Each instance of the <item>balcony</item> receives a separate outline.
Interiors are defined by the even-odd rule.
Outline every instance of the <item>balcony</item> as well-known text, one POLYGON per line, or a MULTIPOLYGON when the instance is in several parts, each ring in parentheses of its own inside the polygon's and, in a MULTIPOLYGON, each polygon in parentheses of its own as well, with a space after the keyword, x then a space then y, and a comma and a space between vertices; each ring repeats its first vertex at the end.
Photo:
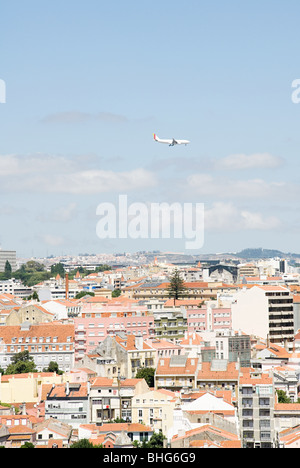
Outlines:
POLYGON ((248 442, 254 442, 255 438, 254 440, 254 431, 244 431, 243 434, 243 439, 248 442))
POLYGON ((261 441, 264 442, 270 442, 272 438, 271 437, 271 432, 269 432, 261 431, 260 436, 261 441))

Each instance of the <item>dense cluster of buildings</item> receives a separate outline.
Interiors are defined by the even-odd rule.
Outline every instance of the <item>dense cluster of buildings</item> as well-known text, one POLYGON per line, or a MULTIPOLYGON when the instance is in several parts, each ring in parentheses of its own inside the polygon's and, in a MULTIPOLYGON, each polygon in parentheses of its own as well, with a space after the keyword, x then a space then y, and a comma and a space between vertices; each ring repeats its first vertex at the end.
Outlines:
POLYGON ((30 300, 24 285, 11 278, 0 283, 0 446, 19 447, 28 441, 36 447, 69 447, 76 441, 87 438, 91 443, 109 448, 130 447, 149 439, 156 433, 163 432, 166 447, 193 449, 207 447, 231 448, 278 447, 292 448, 300 446, 300 405, 298 401, 300 386, 300 271, 297 266, 279 258, 240 263, 213 263, 177 264, 161 261, 159 257, 148 263, 115 266, 107 270, 83 275, 78 271, 74 278, 57 276, 30 287, 30 300), (8 375, 7 370, 24 351, 28 352, 35 365, 35 372, 8 375), (170 279, 175 270, 179 271, 184 283, 184 290, 178 300, 170 296, 170 279), (141 377, 140 369, 153 369, 150 380, 141 377), (52 363, 57 366, 57 372, 48 372, 52 363))

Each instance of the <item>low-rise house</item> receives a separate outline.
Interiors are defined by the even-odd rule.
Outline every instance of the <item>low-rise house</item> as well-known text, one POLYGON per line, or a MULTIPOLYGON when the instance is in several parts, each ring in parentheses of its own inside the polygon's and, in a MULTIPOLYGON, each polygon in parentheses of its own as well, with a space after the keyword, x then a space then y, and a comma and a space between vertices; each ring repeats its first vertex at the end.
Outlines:
POLYGON ((36 432, 36 447, 53 447, 54 444, 58 445, 61 443, 62 448, 68 448, 70 444, 71 436, 73 427, 55 419, 49 418, 51 419, 46 419, 42 422, 34 425, 34 428, 36 432))
POLYGON ((145 340, 146 344, 149 344, 152 348, 156 350, 156 352, 154 366, 156 368, 159 358, 169 358, 174 355, 186 354, 185 353, 185 351, 181 344, 177 344, 170 340, 164 339, 155 338, 145 340))
POLYGON ((110 432, 108 433, 101 434, 95 433, 97 434, 92 434, 90 438, 88 439, 91 444, 98 446, 102 446, 103 448, 110 449, 115 448, 115 443, 117 438, 116 434, 110 432))
POLYGON ((99 434, 106 433, 104 434, 111 432, 117 435, 125 432, 129 438, 132 442, 136 441, 140 443, 144 441, 144 440, 148 441, 152 436, 154 432, 152 428, 144 424, 136 423, 108 423, 102 425, 98 427, 99 434))
POLYGON ((170 444, 171 448, 195 448, 195 442, 201 441, 201 445, 207 441, 212 442, 217 445, 227 442, 233 442, 235 446, 241 447, 241 442, 239 439, 238 435, 222 430, 211 425, 202 425, 202 426, 191 430, 186 432, 184 430, 173 436, 170 444))
MULTIPOLYGON (((5 415, 14 414, 15 410, 14 411, 14 407, 10 406, 5 406, 0 404, 0 416, 3 415, 5 415)), ((1 402, 1 397, 0 400, 1 402)))
POLYGON ((300 426, 300 403, 275 403, 274 408, 274 423, 276 432, 281 432, 287 430, 296 426, 300 426))
POLYGON ((80 315, 81 311, 81 305, 75 300, 58 299, 55 300, 43 302, 43 308, 45 309, 53 315, 55 320, 65 320, 71 317, 76 317, 80 315))
POLYGON ((124 335, 119 335, 114 338, 117 342, 123 349, 126 354, 127 360, 127 374, 128 378, 135 378, 137 373, 140 368, 146 368, 150 367, 154 368, 155 364, 155 360, 156 352, 150 345, 146 343, 141 335, 130 335, 122 336, 124 335))
POLYGON ((282 431, 278 434, 278 444, 279 448, 290 448, 294 449, 296 448, 300 448, 300 426, 298 425, 297 425, 290 428, 286 429, 282 431))
POLYGON ((9 431, 6 425, 0 424, 0 447, 5 447, 6 440, 8 439, 9 435, 9 431))
POLYGON ((21 425, 17 426, 8 427, 9 435, 5 443, 5 447, 8 448, 19 448, 26 443, 30 443, 34 445, 35 445, 36 439, 36 434, 35 430, 27 426, 24 426, 21 425))
MULTIPOLYGON (((156 350, 149 344, 145 342, 142 336, 128 335, 123 333, 116 336, 108 336, 94 351, 94 355, 98 354, 97 362, 100 367, 100 360, 104 366, 108 365, 107 369, 111 369, 113 371, 110 375, 106 372, 106 377, 116 376, 119 372, 121 376, 125 376, 130 379, 135 377, 139 369, 145 367, 155 367, 156 350)), ((98 368, 98 374, 103 376, 103 373, 98 368)))
POLYGON ((7 430, 5 431, 6 435, 4 433, 4 429, 1 430, 3 435, 2 439, 3 441, 2 445, 7 448, 18 448, 22 445, 27 442, 34 444, 36 439, 36 433, 34 429, 31 417, 24 415, 0 415, 0 427, 5 426, 7 430))
POLYGON ((210 417, 214 416, 218 421, 217 427, 225 429, 230 432, 237 434, 238 432, 238 419, 236 409, 234 405, 226 401, 221 397, 219 397, 212 393, 208 392, 204 392, 199 398, 191 402, 182 404, 181 408, 184 416, 188 418, 191 423, 197 423, 202 424, 207 422, 207 414, 210 417))
POLYGON ((48 386, 48 390, 45 402, 45 418, 47 419, 51 418, 56 419, 65 424, 72 426, 73 428, 77 428, 80 424, 88 422, 89 408, 89 398, 88 383, 72 383, 66 382, 65 384, 61 384, 50 386, 48 386))
POLYGON ((132 421, 132 400, 135 396, 149 391, 149 387, 144 379, 127 379, 115 378, 111 379, 98 377, 91 381, 90 392, 90 422, 97 424, 101 424, 105 421, 108 421, 120 418, 130 422, 132 421))
POLYGON ((21 306, 21 302, 22 300, 17 298, 13 295, 8 293, 2 294, 1 295, 1 290, 0 293, 0 326, 2 326, 6 325, 6 321, 9 315, 12 310, 19 310, 21 306))
POLYGON ((210 362, 200 362, 197 371, 196 381, 197 383, 196 387, 202 390, 213 390, 217 389, 230 390, 233 397, 237 397, 237 393, 239 378, 240 370, 241 370, 238 362, 229 362, 226 360, 217 360, 217 359, 210 362))
POLYGON ((239 440, 222 440, 217 442, 206 439, 207 440, 194 440, 190 442, 190 447, 191 449, 204 448, 216 448, 221 449, 219 448, 232 449, 240 449, 241 447, 241 441, 239 440))
POLYGON ((110 449, 115 448, 133 448, 132 440, 128 436, 126 430, 120 430, 119 426, 116 426, 116 432, 113 432, 107 429, 107 432, 103 432, 100 426, 93 424, 88 424, 79 426, 78 431, 78 439, 88 439, 91 444, 96 445, 102 445, 102 447, 110 449))
POLYGON ((28 303, 18 309, 19 310, 13 309, 10 312, 10 313, 6 319, 6 326, 20 326, 24 323, 38 324, 43 323, 48 323, 54 321, 54 315, 39 304, 37 303, 28 303))
POLYGON ((184 338, 179 341, 180 345, 182 349, 182 354, 186 354, 190 357, 196 357, 201 353, 201 349, 202 349, 204 345, 204 341, 202 337, 199 333, 194 332, 192 333, 187 333, 186 331, 184 338))
POLYGON ((137 395, 132 398, 132 423, 143 423, 152 427, 155 432, 162 431, 165 435, 173 423, 173 412, 175 407, 176 399, 175 393, 164 389, 157 390, 153 390, 137 395))
POLYGON ((184 388, 196 388, 196 383, 198 364, 198 358, 189 358, 188 355, 181 355, 177 356, 175 355, 170 358, 160 358, 158 362, 155 374, 155 389, 164 388, 173 391, 180 390, 184 388))

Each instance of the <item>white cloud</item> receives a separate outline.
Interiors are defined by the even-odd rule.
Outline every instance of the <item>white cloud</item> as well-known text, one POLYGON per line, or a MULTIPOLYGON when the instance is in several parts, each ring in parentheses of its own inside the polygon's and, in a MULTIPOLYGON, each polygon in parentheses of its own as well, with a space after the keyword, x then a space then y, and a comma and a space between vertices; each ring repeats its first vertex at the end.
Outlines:
POLYGON ((24 155, 11 154, 7 155, 0 155, 0 177, 11 176, 28 175, 38 173, 46 173, 58 171, 62 172, 69 171, 78 166, 78 161, 75 159, 71 159, 58 155, 39 154, 29 155, 24 155))
POLYGON ((153 187, 156 183, 156 179, 153 173, 151 173, 141 168, 130 171, 120 172, 97 170, 90 170, 75 172, 68 174, 57 174, 50 178, 26 179, 21 186, 23 189, 32 190, 37 190, 40 192, 77 194, 93 194, 136 190, 148 187, 153 187))
POLYGON ((196 195, 214 197, 219 199, 230 198, 258 198, 265 199, 270 198, 291 196, 291 193, 299 192, 299 187, 283 182, 270 182, 260 179, 239 180, 229 179, 222 177, 217 177, 215 178, 208 174, 193 174, 187 178, 187 185, 196 195))
POLYGON ((49 220, 53 222, 67 222, 73 219, 76 213, 77 205, 76 203, 71 203, 66 206, 62 206, 55 209, 54 212, 50 215, 50 219, 49 220))
POLYGON ((230 232, 250 230, 273 230, 280 227, 280 220, 275 216, 265 216, 260 212, 244 210, 235 206, 231 203, 217 202, 212 205, 213 208, 205 209, 205 230, 216 231, 225 231, 230 232))
POLYGON ((260 213, 256 212, 251 212, 242 210, 241 213, 242 223, 243 229, 252 230, 272 230, 277 228, 281 225, 279 219, 275 216, 264 216, 260 213))
POLYGON ((80 158, 68 158, 58 155, 27 155, 23 156, 17 155, 0 155, 0 186, 2 190, 9 191, 21 191, 47 193, 91 194, 111 192, 114 191, 131 191, 155 186, 157 182, 155 174, 142 168, 137 168, 132 170, 119 172, 112 170, 93 169, 89 168, 82 170, 82 166, 80 158))
POLYGON ((53 247, 57 247, 63 244, 64 242, 64 238, 61 236, 54 235, 50 234, 47 234, 42 236, 42 239, 46 245, 53 247))
POLYGON ((219 160, 215 164, 216 168, 232 170, 244 170, 256 168, 262 169, 275 168, 281 166, 283 163, 283 159, 279 157, 272 155, 268 153, 255 153, 250 155, 242 154, 238 154, 230 155, 219 160))

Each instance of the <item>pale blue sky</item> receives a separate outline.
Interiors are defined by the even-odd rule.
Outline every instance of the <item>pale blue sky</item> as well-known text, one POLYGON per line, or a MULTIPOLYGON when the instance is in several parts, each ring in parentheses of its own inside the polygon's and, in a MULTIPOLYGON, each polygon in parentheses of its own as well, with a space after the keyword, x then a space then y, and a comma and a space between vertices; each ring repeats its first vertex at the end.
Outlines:
POLYGON ((0 243, 4 249, 16 249, 20 256, 86 252, 150 250, 154 249, 183 251, 182 241, 138 240, 114 240, 102 242, 96 236, 96 206, 103 201, 116 201, 120 193, 127 193, 130 200, 150 203, 167 201, 206 203, 205 243, 200 252, 233 251, 248 247, 278 248, 284 251, 299 251, 299 137, 300 105, 291 103, 292 81, 300 77, 299 45, 300 41, 299 21, 300 5, 298 1, 177 1, 68 1, 12 0, 0 6, 0 79, 5 80, 7 89, 6 104, 0 104, 0 195, 0 243), (152 142, 153 131, 162 137, 177 137, 191 140, 191 146, 171 148, 152 142))

